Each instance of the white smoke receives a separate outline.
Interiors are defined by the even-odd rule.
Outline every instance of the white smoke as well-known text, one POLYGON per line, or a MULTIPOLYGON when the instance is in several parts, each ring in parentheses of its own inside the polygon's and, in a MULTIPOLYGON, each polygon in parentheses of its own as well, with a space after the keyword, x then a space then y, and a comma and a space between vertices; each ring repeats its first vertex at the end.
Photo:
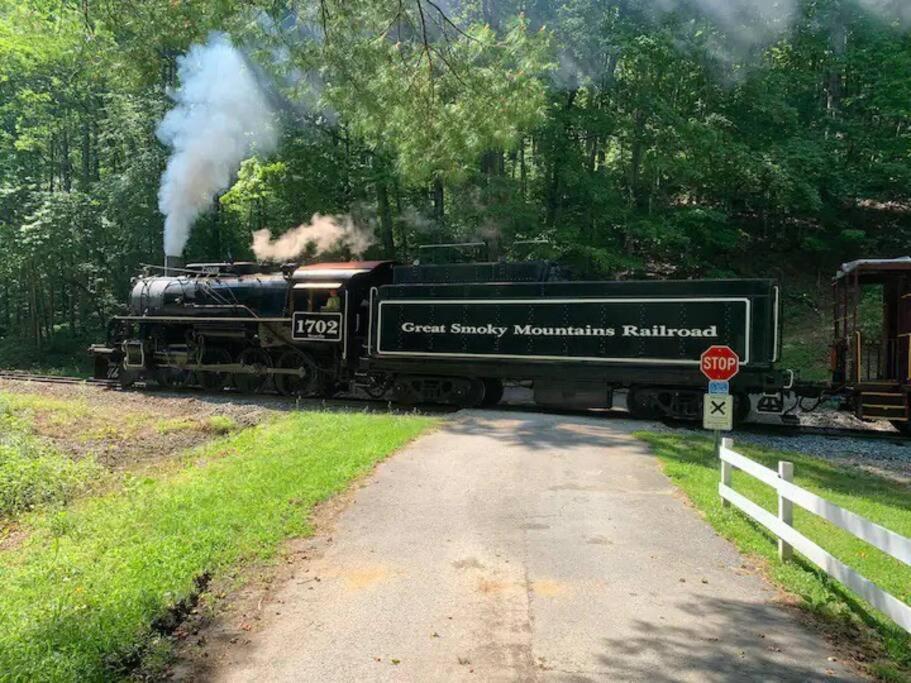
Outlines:
MULTIPOLYGON (((670 15, 675 14, 688 21, 694 34, 690 44, 678 39, 674 42, 683 50, 701 42, 709 55, 727 67, 736 67, 727 77, 739 78, 749 66, 760 62, 760 52, 780 39, 787 38, 804 22, 813 29, 836 36, 865 13, 895 30, 905 31, 911 28, 911 0, 856 0, 817 8, 817 16, 810 19, 804 16, 809 0, 648 0, 648 2, 626 3, 627 11, 633 10, 636 16, 660 24, 670 15), (718 30, 705 30, 705 22, 718 30)), ((578 2, 574 0, 555 0, 538 4, 528 13, 535 25, 556 26, 558 39, 562 47, 557 56, 558 65, 551 75, 558 88, 575 89, 605 77, 605 65, 612 61, 611 55, 622 54, 619 45, 613 45, 610 29, 590 40, 577 40, 578 27, 603 25, 616 11, 617 3, 578 2)))
POLYGON ((361 256, 374 241, 374 237, 369 230, 356 226, 350 216, 336 218, 315 213, 310 222, 291 229, 272 241, 268 228, 253 233, 252 249, 258 260, 276 262, 290 261, 308 252, 314 255, 340 248, 346 248, 356 256, 361 256))
POLYGON ((156 132, 158 139, 173 149, 159 187, 159 209, 165 216, 164 249, 167 256, 181 256, 196 218, 212 205, 215 195, 228 188, 242 161, 253 153, 267 154, 275 148, 278 138, 271 107, 244 58, 225 34, 212 33, 205 45, 194 44, 178 62, 179 89, 172 95, 176 105, 165 115, 156 132))

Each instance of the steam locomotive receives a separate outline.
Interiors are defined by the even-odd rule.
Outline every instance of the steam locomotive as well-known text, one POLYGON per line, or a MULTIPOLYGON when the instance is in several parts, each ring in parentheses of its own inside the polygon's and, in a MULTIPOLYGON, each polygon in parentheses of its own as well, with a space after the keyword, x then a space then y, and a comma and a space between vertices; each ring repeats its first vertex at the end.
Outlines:
POLYGON ((197 386, 211 391, 230 386, 245 392, 273 390, 292 396, 328 396, 357 389, 404 404, 442 403, 463 406, 492 405, 502 398, 504 380, 524 381, 533 387, 535 403, 552 408, 611 408, 615 390, 627 390, 626 406, 635 417, 695 419, 701 415, 705 381, 699 370, 699 354, 712 344, 729 344, 741 357, 741 371, 731 382, 736 417, 745 418, 755 401, 758 411, 785 414, 786 400, 834 395, 861 418, 886 418, 906 427, 911 376, 911 330, 910 259, 847 263, 837 277, 832 383, 796 382, 793 371, 777 368, 781 344, 780 289, 774 281, 765 279, 658 281, 573 281, 554 264, 542 261, 400 266, 386 260, 288 265, 273 269, 254 263, 192 263, 175 275, 138 277, 131 291, 128 313, 110 321, 107 343, 91 347, 96 377, 119 380, 124 385, 151 380, 168 387, 197 386), (885 339, 876 358, 861 334, 856 314, 863 285, 885 282, 885 339))

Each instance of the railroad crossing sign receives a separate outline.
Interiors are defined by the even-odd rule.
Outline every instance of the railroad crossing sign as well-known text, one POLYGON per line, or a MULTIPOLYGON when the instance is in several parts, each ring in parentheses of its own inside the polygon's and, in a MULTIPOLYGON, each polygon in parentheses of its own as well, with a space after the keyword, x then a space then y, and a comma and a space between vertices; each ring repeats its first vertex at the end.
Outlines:
POLYGON ((728 381, 739 372, 740 359, 738 355, 731 347, 724 345, 713 345, 703 352, 700 359, 700 368, 702 372, 709 380, 720 381, 728 381))
POLYGON ((703 427, 706 429, 728 431, 732 429, 733 423, 733 397, 729 394, 725 395, 707 394, 704 397, 703 408, 703 427))

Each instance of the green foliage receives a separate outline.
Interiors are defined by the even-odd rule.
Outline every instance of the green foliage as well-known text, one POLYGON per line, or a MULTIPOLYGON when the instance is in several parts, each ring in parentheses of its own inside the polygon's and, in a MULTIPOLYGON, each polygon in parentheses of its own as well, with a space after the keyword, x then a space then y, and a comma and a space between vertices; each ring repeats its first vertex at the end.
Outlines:
POLYGON ((58 329, 40 348, 31 339, 20 337, 0 337, 0 369, 22 369, 50 375, 81 375, 91 372, 91 363, 86 350, 90 344, 98 341, 97 332, 93 332, 72 336, 67 332, 58 329))
POLYGON ((247 160, 211 212, 199 218, 188 245, 187 259, 249 258, 250 232, 267 227, 276 235, 319 214, 348 214, 377 233, 369 256, 411 259, 418 244, 482 239, 490 244, 490 256, 557 258, 591 276, 754 274, 769 263, 807 264, 827 274, 840 259, 902 254, 911 236, 911 35, 901 21, 882 21, 851 0, 798 0, 792 26, 771 27, 762 16, 744 16, 741 26, 720 25, 683 4, 674 12, 623 2, 463 2, 453 6, 421 0, 393 3, 368 0, 201 2, 67 2, 0 0, 0 336, 28 339, 40 357, 60 337, 98 336, 107 318, 117 309, 141 263, 161 263, 162 221, 155 196, 166 153, 153 136, 176 77, 176 58, 211 30, 227 30, 255 64, 281 116, 282 142, 271 158, 247 160), (743 50, 741 38, 766 35, 743 50))
POLYGON ((415 9, 403 11, 402 6, 370 2, 346 2, 335 5, 331 26, 327 25, 323 74, 327 81, 326 99, 346 115, 353 131, 372 147, 393 154, 405 182, 416 183, 439 179, 454 182, 462 181, 485 152, 513 148, 522 132, 545 120, 544 86, 540 76, 548 66, 546 33, 530 34, 526 22, 519 17, 498 35, 489 25, 471 24, 457 31, 440 22, 438 14, 429 4, 415 2, 415 9), (367 27, 367 37, 344 29, 350 24, 367 27), (427 23, 437 21, 435 33, 427 23))
POLYGON ((0 519, 11 517, 35 508, 52 504, 63 504, 88 490, 103 478, 103 470, 90 457, 75 462, 57 451, 50 445, 42 442, 30 433, 28 412, 15 411, 0 394, 0 519))
POLYGON ((0 672, 13 680, 110 680, 124 675, 148 652, 160 652, 163 644, 153 625, 198 591, 201 580, 220 577, 240 563, 273 557, 284 538, 311 533, 307 517, 314 504, 337 492, 389 453, 434 423, 421 417, 379 416, 357 413, 299 413, 225 437, 195 451, 186 468, 158 479, 137 477, 116 493, 81 501, 64 510, 30 518, 31 533, 19 547, 0 553, 0 672))
MULTIPOLYGON (((776 541, 734 507, 723 508, 718 493, 719 470, 712 444, 708 439, 664 434, 643 433, 637 435, 650 444, 661 461, 665 472, 686 494, 718 532, 735 543, 740 550, 768 562, 768 574, 780 586, 801 598, 803 606, 873 654, 873 667, 885 680, 905 680, 911 672, 911 637, 899 627, 814 566, 799 559, 790 563, 778 562, 776 541)), ((911 492, 906 486, 877 477, 843 469, 820 460, 794 453, 781 453, 739 444, 737 449, 766 466, 777 470, 777 460, 793 461, 797 484, 900 534, 911 536, 911 492)), ((803 534, 869 579, 901 600, 911 603, 911 568, 816 516, 795 506, 794 524, 803 534)), ((735 470, 732 485, 739 492, 768 510, 777 513, 777 496, 772 489, 746 474, 735 470)))

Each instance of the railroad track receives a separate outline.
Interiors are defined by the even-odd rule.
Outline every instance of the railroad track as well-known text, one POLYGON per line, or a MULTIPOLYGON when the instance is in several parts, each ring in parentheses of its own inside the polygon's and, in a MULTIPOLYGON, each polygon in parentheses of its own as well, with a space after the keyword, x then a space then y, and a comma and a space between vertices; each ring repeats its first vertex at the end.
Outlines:
MULTIPOLYGON (((851 438, 870 440, 880 440, 911 447, 911 437, 907 437, 897 432, 829 427, 805 426, 786 424, 760 423, 749 423, 738 426, 734 432, 782 436, 817 436, 840 439, 851 438)), ((80 377, 45 375, 19 371, 8 371, 0 370, 0 379, 32 382, 62 384, 92 384, 110 387, 120 386, 115 380, 105 380, 80 377)), ((675 420, 662 420, 666 426, 706 434, 698 423, 675 420)), ((542 409, 536 406, 503 405, 501 408, 538 411, 542 409)), ((356 398, 351 400, 367 403, 372 402, 368 399, 356 398)))
POLYGON ((46 375, 17 371, 8 371, 0 370, 0 379, 9 380, 46 383, 63 384, 96 384, 106 386, 117 386, 116 382, 112 380, 102 380, 90 378, 50 375, 46 375))
POLYGON ((894 432, 871 429, 856 429, 829 427, 782 425, 759 423, 752 423, 740 426, 737 430, 749 433, 782 435, 783 436, 801 436, 805 435, 835 438, 854 438, 870 440, 879 440, 891 442, 906 446, 911 446, 911 439, 896 431, 894 432))
MULTIPOLYGON (((899 433, 872 429, 857 429, 784 424, 762 423, 748 423, 737 426, 733 433, 742 433, 777 436, 817 436, 836 439, 854 438, 858 439, 883 441, 911 447, 911 437, 907 437, 899 433)), ((664 424, 670 427, 706 434, 699 424, 665 419, 664 424)))

